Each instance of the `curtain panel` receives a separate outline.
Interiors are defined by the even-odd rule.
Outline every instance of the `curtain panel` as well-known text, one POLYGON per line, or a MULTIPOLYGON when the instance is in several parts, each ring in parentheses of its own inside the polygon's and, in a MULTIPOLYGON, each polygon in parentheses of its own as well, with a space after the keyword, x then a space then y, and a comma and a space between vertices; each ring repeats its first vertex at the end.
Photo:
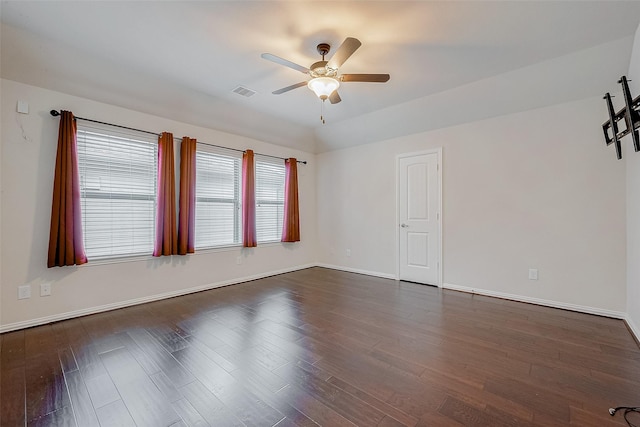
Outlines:
POLYGON ((254 152, 251 150, 247 150, 243 153, 242 164, 242 215, 243 247, 257 247, 256 222, 255 186, 255 163, 254 152))
POLYGON ((195 201, 196 179, 196 151, 197 141, 184 136, 181 143, 180 177, 179 213, 178 232, 178 255, 185 255, 188 253, 194 253, 195 243, 195 201))
POLYGON ((77 149, 77 126, 73 114, 69 111, 61 111, 54 179, 49 245, 47 267, 59 266, 80 265, 87 262, 83 243, 81 210, 80 205, 80 190, 77 149))
POLYGON ((158 142, 158 159, 156 225, 156 233, 153 256, 157 257, 177 254, 176 210, 175 209, 175 181, 173 141, 173 134, 164 131, 159 137, 158 142))
POLYGON ((297 160, 294 158, 285 159, 285 184, 284 205, 283 228, 281 242, 295 242, 300 241, 299 214, 298 189, 297 166, 297 160))

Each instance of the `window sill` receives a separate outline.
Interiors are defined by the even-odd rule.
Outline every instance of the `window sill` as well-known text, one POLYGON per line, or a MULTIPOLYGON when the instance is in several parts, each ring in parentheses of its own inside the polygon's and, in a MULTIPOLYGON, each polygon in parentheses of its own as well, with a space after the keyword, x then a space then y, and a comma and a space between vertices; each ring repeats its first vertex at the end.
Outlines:
POLYGON ((264 246, 273 246, 282 243, 280 240, 274 240, 270 241, 258 242, 257 247, 264 246))
POLYGON ((132 262, 149 261, 155 259, 151 254, 149 255, 133 255, 114 257, 106 257, 94 259, 89 258, 87 263, 80 266, 81 267, 87 267, 114 264, 127 263, 132 262))
MULTIPOLYGON (((189 255, 194 255, 210 253, 223 252, 234 251, 240 249, 241 251, 244 247, 240 244, 232 244, 234 245, 220 246, 219 247, 197 248, 195 249, 195 253, 189 255)), ((278 240, 272 240, 274 241, 258 242, 257 248, 268 246, 274 246, 282 243, 278 240)), ((255 249, 253 248, 247 248, 250 249, 255 249)))
POLYGON ((213 253, 225 252, 234 251, 242 248, 242 244, 231 244, 233 245, 218 246, 214 247, 200 248, 195 248, 195 253, 190 255, 195 255, 213 253))
MULTIPOLYGON (((166 256, 159 257, 155 257, 151 255, 133 255, 129 256, 125 256, 106 258, 89 259, 87 263, 80 266, 82 268, 105 265, 127 263, 134 262, 149 261, 166 258, 166 256)), ((235 251, 243 249, 242 245, 238 244, 232 245, 195 249, 195 253, 186 255, 186 256, 203 255, 214 253, 218 253, 235 251)), ((259 242, 257 248, 264 247, 271 247, 283 244, 278 239, 273 241, 259 242)), ((171 255, 179 257, 184 255, 171 255)))

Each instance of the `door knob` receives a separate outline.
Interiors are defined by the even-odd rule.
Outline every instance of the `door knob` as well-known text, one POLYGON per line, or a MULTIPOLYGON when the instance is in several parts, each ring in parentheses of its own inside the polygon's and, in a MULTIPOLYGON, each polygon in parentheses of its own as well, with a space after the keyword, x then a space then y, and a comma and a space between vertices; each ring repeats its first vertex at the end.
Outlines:
POLYGON ((409 226, 408 225, 403 223, 402 225, 401 223, 401 227, 404 228, 408 228, 409 226))

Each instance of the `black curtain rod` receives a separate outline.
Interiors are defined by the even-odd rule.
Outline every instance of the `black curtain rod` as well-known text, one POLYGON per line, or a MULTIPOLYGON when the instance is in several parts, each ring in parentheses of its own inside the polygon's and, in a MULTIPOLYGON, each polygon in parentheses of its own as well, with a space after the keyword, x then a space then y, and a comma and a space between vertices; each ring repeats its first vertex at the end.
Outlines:
MULTIPOLYGON (((157 136, 160 136, 160 134, 154 132, 133 128, 115 124, 74 116, 75 119, 82 120, 95 123, 107 125, 129 130, 140 132, 157 136)), ((245 150, 236 149, 203 142, 197 141, 198 144, 201 144, 230 150, 244 153, 245 150)), ((274 158, 282 160, 288 160, 281 157, 256 153, 254 153, 260 156, 274 158)), ((56 110, 50 110, 51 116, 56 117, 60 115, 60 112, 56 110)), ((297 160, 297 163, 307 164, 307 161, 303 161, 297 160)))
MULTIPOLYGON (((74 119, 77 119, 95 123, 107 125, 134 131, 145 133, 157 136, 160 136, 160 134, 153 132, 124 126, 105 122, 79 117, 74 115, 74 119)), ((56 110, 51 110, 50 112, 51 116, 58 117, 61 113, 56 110)))

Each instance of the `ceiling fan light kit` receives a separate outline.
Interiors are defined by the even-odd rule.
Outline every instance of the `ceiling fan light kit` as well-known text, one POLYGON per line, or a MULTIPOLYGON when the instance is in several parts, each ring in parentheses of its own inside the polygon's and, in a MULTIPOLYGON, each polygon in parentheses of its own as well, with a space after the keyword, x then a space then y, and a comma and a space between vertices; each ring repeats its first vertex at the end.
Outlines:
MULTIPOLYGON (((322 56, 322 60, 314 63, 308 68, 299 65, 274 55, 267 53, 262 53, 261 58, 283 65, 311 76, 311 80, 291 85, 272 92, 276 96, 305 85, 315 93, 323 102, 329 98, 330 104, 336 104, 342 101, 337 91, 341 82, 372 82, 383 83, 388 81, 390 77, 389 74, 346 74, 338 75, 338 70, 344 63, 361 45, 360 41, 351 37, 347 37, 337 50, 329 61, 325 61, 325 56, 330 50, 330 45, 326 43, 321 43, 317 45, 317 51, 322 56)), ((324 121, 321 114, 321 120, 324 124, 324 121)))
POLYGON ((339 88, 340 82, 334 78, 330 77, 317 77, 310 80, 307 84, 308 88, 312 90, 322 101, 324 101, 329 98, 330 95, 339 88))

